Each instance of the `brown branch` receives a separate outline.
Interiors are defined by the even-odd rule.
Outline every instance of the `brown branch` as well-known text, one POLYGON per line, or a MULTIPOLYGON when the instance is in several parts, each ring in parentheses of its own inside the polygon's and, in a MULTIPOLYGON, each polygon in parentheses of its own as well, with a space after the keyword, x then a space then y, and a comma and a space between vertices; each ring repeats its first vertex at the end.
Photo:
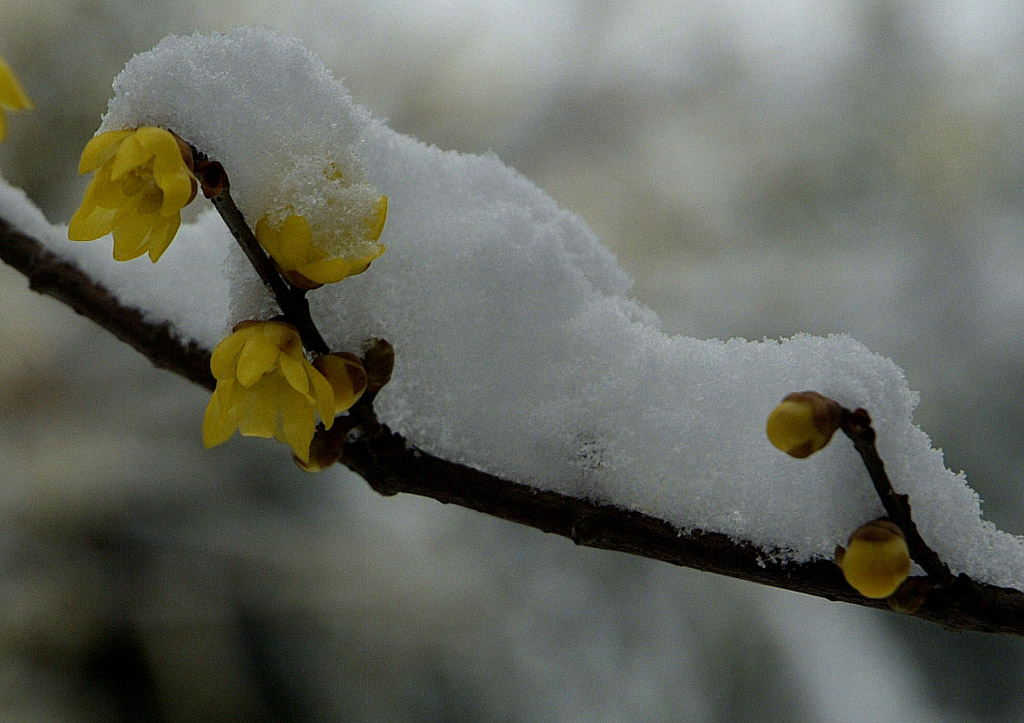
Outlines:
POLYGON ((209 369, 208 353, 193 341, 182 339, 175 334, 170 323, 149 323, 138 309, 122 306, 110 292, 87 276, 73 264, 46 250, 40 242, 19 232, 0 217, 0 259, 26 276, 31 289, 54 298, 95 322, 151 360, 155 366, 173 371, 191 381, 212 391, 216 383, 209 369))
POLYGON ((850 438, 863 461, 878 495, 889 518, 903 531, 911 558, 921 566, 936 586, 946 587, 953 583, 954 577, 948 567, 922 537, 912 517, 908 496, 896 493, 885 470, 884 463, 876 448, 876 432, 871 425, 871 419, 867 411, 861 408, 851 411, 843 408, 840 429, 850 438))
POLYGON ((204 194, 211 202, 264 283, 274 296, 282 312, 298 331, 305 348, 318 355, 328 354, 330 350, 312 319, 304 291, 294 288, 281 276, 255 236, 230 194, 228 178, 220 163, 208 160, 193 148, 193 153, 198 159, 195 172, 201 184, 204 194))
MULTIPOLYGON (((371 393, 354 408, 346 425, 352 431, 341 461, 382 494, 411 493, 466 507, 571 539, 579 545, 623 552, 833 600, 886 609, 886 602, 863 598, 846 585, 836 565, 829 560, 787 565, 766 558, 759 548, 719 533, 696 530, 684 534, 665 521, 631 511, 539 490, 435 457, 409 446, 405 440, 377 421, 373 413, 371 393)), ((209 389, 214 385, 208 370, 209 351, 175 336, 169 324, 152 324, 137 310, 120 306, 113 296, 70 264, 44 249, 40 243, 16 231, 0 220, 0 258, 26 275, 32 289, 51 295, 92 319, 159 365, 209 389)), ((1024 635, 1024 592, 978 583, 961 574, 946 588, 933 591, 914 615, 952 629, 1024 635)))

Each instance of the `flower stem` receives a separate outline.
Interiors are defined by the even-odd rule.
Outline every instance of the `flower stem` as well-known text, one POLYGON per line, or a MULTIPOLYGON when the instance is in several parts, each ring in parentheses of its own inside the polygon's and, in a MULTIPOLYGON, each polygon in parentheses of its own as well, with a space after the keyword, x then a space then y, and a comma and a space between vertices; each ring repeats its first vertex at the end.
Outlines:
MULTIPOLYGON (((251 230, 230 194, 227 176, 220 163, 203 158, 196 163, 196 174, 200 181, 204 193, 210 200, 266 286, 273 294, 287 321, 296 327, 306 349, 319 355, 331 352, 312 319, 304 291, 294 288, 283 279, 251 230)), ((197 158, 202 157, 195 151, 197 158)))
POLYGON ((922 538, 912 518, 908 495, 898 494, 894 490, 876 446, 876 434, 867 411, 861 408, 851 411, 843 408, 840 428, 850 438, 861 457, 888 516, 903 531, 912 559, 917 562, 937 585, 945 587, 951 584, 955 578, 949 568, 922 538))

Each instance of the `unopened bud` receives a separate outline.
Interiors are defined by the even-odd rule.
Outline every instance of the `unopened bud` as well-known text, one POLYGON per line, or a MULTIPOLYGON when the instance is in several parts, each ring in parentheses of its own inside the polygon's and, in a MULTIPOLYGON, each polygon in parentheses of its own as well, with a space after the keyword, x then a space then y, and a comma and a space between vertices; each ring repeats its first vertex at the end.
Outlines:
POLYGON ((335 424, 329 430, 318 427, 312 439, 309 450, 309 461, 305 462, 293 453, 293 460, 295 464, 305 471, 312 473, 319 472, 337 463, 340 458, 343 449, 346 432, 341 424, 335 424))
POLYGON ((372 338, 365 343, 363 349, 364 353, 363 360, 367 376, 367 389, 372 392, 378 391, 390 381, 394 367, 395 357, 394 347, 386 340, 379 338, 372 338))
POLYGON ((879 519, 862 525, 850 536, 847 549, 836 546, 836 559, 847 582, 863 596, 878 599, 890 597, 907 580, 911 567, 911 558, 902 530, 889 520, 879 519))
POLYGON ((315 359, 313 364, 325 377, 331 385, 334 392, 335 408, 335 413, 339 414, 347 410, 361 397, 367 386, 367 374, 360 359, 352 353, 346 352, 339 352, 321 356, 315 359))
POLYGON ((889 607, 895 611, 910 614, 916 612, 925 601, 933 586, 928 577, 910 577, 887 599, 889 607))
POLYGON ((825 447, 840 425, 843 408, 839 403, 814 391, 803 391, 789 394, 783 400, 767 417, 766 430, 769 441, 777 448, 796 458, 805 458, 825 447))
POLYGON ((195 173, 198 178, 205 197, 211 200, 217 198, 220 194, 229 189, 229 183, 227 174, 220 162, 204 160, 196 164, 195 173))

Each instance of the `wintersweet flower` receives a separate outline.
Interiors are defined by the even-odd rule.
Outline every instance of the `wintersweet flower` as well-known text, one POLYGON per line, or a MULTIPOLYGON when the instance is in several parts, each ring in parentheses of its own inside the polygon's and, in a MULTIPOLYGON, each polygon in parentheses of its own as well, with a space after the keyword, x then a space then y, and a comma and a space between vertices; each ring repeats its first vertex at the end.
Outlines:
POLYGON ((33 104, 18 82, 11 68, 1 56, 0 59, 0 142, 6 138, 6 122, 4 111, 11 111, 28 110, 34 108, 33 104))
POLYGON ((775 447, 797 458, 805 458, 825 447, 840 425, 842 408, 837 402, 814 391, 805 391, 788 394, 783 400, 768 416, 766 422, 766 433, 769 440, 775 447))
POLYGON ((128 261, 148 252, 151 261, 156 262, 171 243, 180 225, 180 210, 196 196, 197 183, 192 171, 192 154, 188 145, 167 129, 152 127, 105 132, 92 138, 82 152, 79 173, 95 172, 93 178, 86 190, 82 204, 72 218, 68 230, 69 240, 90 242, 112 232, 114 241, 113 258, 119 261, 128 261))
POLYGON ((846 549, 836 546, 836 559, 847 582, 863 596, 876 599, 887 598, 895 593, 908 577, 911 569, 911 560, 903 532, 898 526, 889 520, 879 519, 860 526, 850 537, 846 549))
POLYGON ((384 252, 384 245, 377 243, 382 232, 387 214, 387 196, 381 196, 370 214, 362 218, 351 228, 347 229, 348 235, 363 242, 362 253, 353 256, 339 255, 328 250, 329 244, 314 238, 313 230, 305 217, 297 214, 288 214, 280 225, 274 225, 266 215, 257 222, 255 233, 256 237, 272 258, 277 268, 288 281, 299 288, 312 289, 364 272, 371 263, 384 252))
POLYGON ((299 334, 292 325, 278 321, 252 321, 241 324, 213 350, 210 366, 216 381, 216 388, 207 407, 203 424, 203 440, 207 448, 223 443, 237 431, 245 436, 274 437, 290 446, 296 458, 307 464, 318 414, 326 430, 332 427, 336 414, 352 405, 361 391, 345 363, 320 362, 315 366, 306 359, 299 334))

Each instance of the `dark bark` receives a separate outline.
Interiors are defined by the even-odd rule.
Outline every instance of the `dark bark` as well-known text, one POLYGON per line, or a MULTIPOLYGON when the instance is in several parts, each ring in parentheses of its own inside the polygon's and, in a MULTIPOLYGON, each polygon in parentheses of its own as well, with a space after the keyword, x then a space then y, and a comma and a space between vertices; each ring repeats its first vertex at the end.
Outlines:
POLYGON ((17 231, 0 217, 0 259, 27 276, 30 289, 54 298, 95 322, 151 360, 155 366, 170 370, 211 391, 216 384, 209 368, 209 352, 193 341, 181 339, 167 322, 156 324, 146 322, 141 312, 137 309, 122 306, 110 292, 87 276, 73 264, 46 250, 40 242, 17 231))
MULTIPOLYGON (((370 393, 353 409, 344 425, 356 432, 345 445, 341 462, 361 476, 380 494, 412 493, 475 510, 561 536, 588 547, 618 551, 833 600, 886 609, 886 602, 864 598, 847 586, 837 566, 831 560, 785 565, 766 558, 754 545, 714 532, 695 530, 682 533, 664 520, 607 505, 540 490, 439 458, 409 446, 405 440, 375 420, 370 393)), ((34 290, 56 298, 107 329, 162 368, 168 369, 210 390, 215 384, 209 369, 209 351, 176 335, 168 323, 150 324, 138 310, 121 306, 107 290, 29 237, 17 231, 0 219, 0 258, 23 273, 34 290)), ((923 605, 912 614, 954 630, 994 632, 1024 635, 1024 592, 982 584, 961 575, 948 585, 931 591, 923 605)))

